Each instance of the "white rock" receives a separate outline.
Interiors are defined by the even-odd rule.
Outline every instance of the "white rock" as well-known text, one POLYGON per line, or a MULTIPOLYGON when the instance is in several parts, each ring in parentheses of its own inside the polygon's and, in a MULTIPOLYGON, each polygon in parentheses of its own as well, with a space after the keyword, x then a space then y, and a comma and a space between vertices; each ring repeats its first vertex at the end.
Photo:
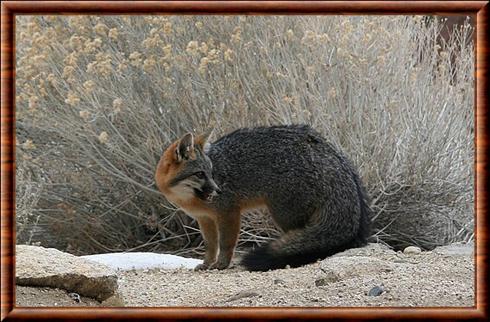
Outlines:
POLYGON ((82 258, 92 261, 100 263, 117 270, 149 269, 159 268, 164 269, 172 269, 183 268, 192 269, 202 262, 202 260, 190 258, 185 258, 180 256, 147 252, 130 252, 126 253, 112 253, 92 255, 82 256, 82 258))
POLYGON ((403 253, 406 254, 410 255, 419 254, 421 253, 421 249, 419 247, 413 246, 409 246, 404 249, 403 253))
POLYGON ((103 301, 115 295, 117 290, 117 278, 115 271, 106 266, 86 260, 82 258, 51 248, 45 248, 36 246, 20 245, 16 245, 16 284, 23 286, 40 286, 58 288, 103 301))

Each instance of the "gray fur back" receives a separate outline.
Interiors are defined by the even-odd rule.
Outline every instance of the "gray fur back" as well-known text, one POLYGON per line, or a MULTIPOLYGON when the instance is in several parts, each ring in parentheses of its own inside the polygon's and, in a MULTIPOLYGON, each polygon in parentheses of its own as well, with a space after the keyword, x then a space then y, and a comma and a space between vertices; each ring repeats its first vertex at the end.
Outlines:
POLYGON ((287 265, 294 267, 305 264, 349 248, 365 245, 370 232, 370 219, 371 215, 366 194, 357 172, 346 157, 329 143, 317 132, 306 125, 291 125, 240 129, 223 137, 211 145, 208 154, 213 166, 213 177, 223 193, 213 201, 214 206, 225 215, 242 200, 263 198, 275 222, 285 233, 285 237, 255 249, 243 257, 242 264, 250 270, 265 270, 285 267, 287 265))
POLYGON ((356 173, 348 160, 319 134, 307 125, 293 125, 239 129, 211 144, 208 155, 213 163, 213 177, 223 191, 223 196, 217 200, 222 208, 233 202, 232 199, 264 197, 271 202, 271 210, 294 212, 295 222, 289 223, 291 217, 281 220, 281 214, 277 214, 279 224, 283 221, 287 229, 305 225, 315 210, 325 207, 342 211, 338 216, 359 217, 359 198, 355 179, 356 173))

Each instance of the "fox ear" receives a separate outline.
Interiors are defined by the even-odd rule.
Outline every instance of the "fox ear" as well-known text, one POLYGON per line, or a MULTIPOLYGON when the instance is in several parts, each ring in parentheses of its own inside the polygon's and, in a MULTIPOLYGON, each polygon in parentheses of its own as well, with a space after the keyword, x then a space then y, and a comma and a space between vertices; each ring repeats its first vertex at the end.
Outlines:
POLYGON ((201 134, 196 137, 196 144, 198 144, 201 148, 204 151, 206 148, 207 142, 210 137, 213 133, 214 132, 214 128, 211 129, 201 134))
POLYGON ((187 133, 180 139, 178 144, 175 150, 176 161, 179 162, 183 160, 187 160, 194 157, 195 156, 194 151, 194 138, 192 134, 193 133, 187 133))

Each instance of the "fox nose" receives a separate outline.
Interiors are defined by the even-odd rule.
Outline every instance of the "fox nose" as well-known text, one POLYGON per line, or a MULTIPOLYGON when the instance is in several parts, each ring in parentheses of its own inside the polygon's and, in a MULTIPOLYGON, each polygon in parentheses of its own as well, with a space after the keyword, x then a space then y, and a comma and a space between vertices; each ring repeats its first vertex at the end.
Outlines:
POLYGON ((218 186, 215 181, 211 179, 210 182, 212 186, 213 190, 214 193, 218 195, 222 193, 222 191, 218 186))

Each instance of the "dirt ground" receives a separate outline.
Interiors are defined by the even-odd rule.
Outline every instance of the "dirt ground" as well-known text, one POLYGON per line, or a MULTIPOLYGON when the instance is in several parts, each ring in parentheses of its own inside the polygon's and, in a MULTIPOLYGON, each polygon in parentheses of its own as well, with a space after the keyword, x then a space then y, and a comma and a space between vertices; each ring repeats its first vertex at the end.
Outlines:
POLYGON ((44 307, 48 306, 53 307, 80 306, 102 306, 99 302, 93 299, 83 297, 79 297, 64 290, 45 287, 36 287, 16 286, 16 302, 18 306, 35 307, 44 307))
MULTIPOLYGON (((260 306, 440 306, 475 306, 474 267, 473 253, 459 252, 407 254, 375 250, 367 251, 350 250, 349 256, 344 257, 336 255, 323 261, 293 269, 289 268, 265 272, 248 272, 236 266, 224 271, 194 271, 185 269, 165 270, 142 270, 119 272, 119 292, 126 306, 260 306)), ((82 298, 80 303, 71 298, 66 291, 41 288, 17 287, 17 305, 22 306, 105 306, 90 299, 82 298)))

